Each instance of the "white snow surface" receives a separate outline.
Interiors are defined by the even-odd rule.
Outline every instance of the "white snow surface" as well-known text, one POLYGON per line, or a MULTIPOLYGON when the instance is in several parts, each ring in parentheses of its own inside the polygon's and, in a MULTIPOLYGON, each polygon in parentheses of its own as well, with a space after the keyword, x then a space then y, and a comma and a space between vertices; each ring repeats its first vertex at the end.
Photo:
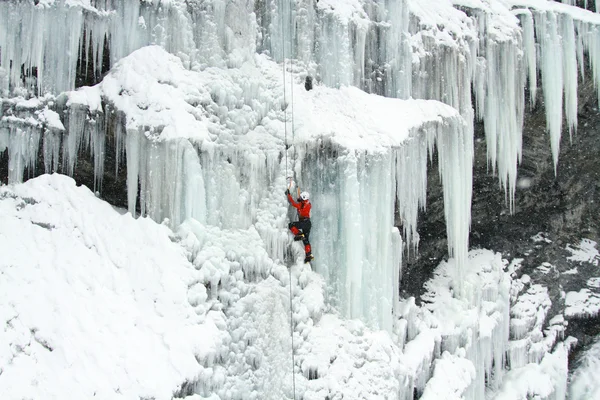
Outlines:
POLYGON ((122 214, 94 196, 87 187, 76 187, 72 179, 58 175, 46 175, 21 185, 0 187, 0 288, 3 300, 0 304, 0 386, 3 399, 31 398, 40 399, 90 398, 119 399, 146 398, 169 399, 181 384, 195 379, 200 369, 196 356, 201 358, 215 351, 218 340, 218 319, 209 314, 202 322, 188 301, 188 285, 192 280, 194 270, 181 247, 171 242, 169 229, 145 218, 134 219, 128 214, 122 214))

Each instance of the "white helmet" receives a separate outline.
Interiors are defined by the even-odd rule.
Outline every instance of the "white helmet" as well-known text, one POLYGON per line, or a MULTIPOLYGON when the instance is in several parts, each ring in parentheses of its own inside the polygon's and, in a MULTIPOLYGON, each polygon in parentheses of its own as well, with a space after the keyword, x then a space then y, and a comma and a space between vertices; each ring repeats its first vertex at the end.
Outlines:
POLYGON ((308 201, 309 199, 309 193, 305 191, 300 194, 300 198, 304 201, 308 201))

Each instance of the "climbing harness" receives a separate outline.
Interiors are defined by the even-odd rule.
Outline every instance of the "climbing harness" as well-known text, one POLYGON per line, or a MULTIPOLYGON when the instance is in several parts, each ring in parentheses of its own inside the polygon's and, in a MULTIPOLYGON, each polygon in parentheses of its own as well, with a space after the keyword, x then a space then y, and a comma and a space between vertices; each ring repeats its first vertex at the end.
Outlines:
MULTIPOLYGON (((290 307, 290 322, 291 344, 292 377, 293 400, 297 399, 296 398, 295 366, 293 316, 292 289, 292 279, 291 266, 289 269, 288 267, 289 275, 290 307)), ((281 16, 282 48, 283 81, 284 105, 287 105, 286 96, 285 63, 285 40, 284 17, 284 13, 282 9, 281 16)), ((291 186, 291 177, 288 176, 288 162, 287 119, 287 115, 284 110, 284 131, 285 165, 286 179, 290 179, 289 185, 291 186)), ((293 97, 293 68, 290 69, 291 95, 291 113, 292 143, 294 140, 294 120, 293 97)), ((292 40, 291 29, 292 15, 290 7, 289 17, 290 19, 290 41, 292 40)), ((290 53, 290 59, 293 67, 292 55, 290 53)))

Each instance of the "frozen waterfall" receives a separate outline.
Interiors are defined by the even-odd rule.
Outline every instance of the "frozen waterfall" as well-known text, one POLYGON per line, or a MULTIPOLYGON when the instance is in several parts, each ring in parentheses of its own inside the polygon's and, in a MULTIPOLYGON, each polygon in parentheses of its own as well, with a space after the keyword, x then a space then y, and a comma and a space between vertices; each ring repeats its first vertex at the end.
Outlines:
MULTIPOLYGON (((288 211, 283 192, 290 174, 302 188, 311 192, 315 221, 311 240, 317 260, 313 267, 327 282, 326 302, 343 316, 395 335, 408 359, 411 379, 397 383, 433 399, 444 382, 444 371, 456 368, 462 377, 455 390, 468 398, 481 398, 488 387, 502 386, 504 360, 517 369, 535 361, 545 374, 565 359, 566 349, 549 352, 554 343, 533 340, 536 332, 521 331, 521 324, 531 324, 527 310, 508 312, 507 283, 497 259, 484 271, 499 288, 469 286, 469 266, 474 122, 483 121, 490 173, 496 174, 510 211, 514 211, 518 166, 521 161, 523 118, 526 108, 543 103, 556 172, 563 131, 576 133, 578 79, 591 79, 600 89, 600 16, 571 5, 539 0, 346 0, 184 1, 43 0, 0 2, 0 162, 7 164, 8 183, 17 183, 44 172, 61 172, 73 177, 85 163, 93 174, 93 191, 101 195, 105 177, 126 170, 127 211, 173 227, 202 225, 218 232, 233 232, 231 242, 242 236, 238 230, 252 230, 252 241, 264 243, 265 254, 258 261, 253 253, 219 255, 237 271, 241 257, 263 275, 272 264, 281 265, 289 258, 288 211), (440 271, 442 284, 470 317, 480 311, 485 323, 462 326, 446 325, 433 300, 427 314, 419 315, 409 300, 398 299, 402 260, 419 251, 418 213, 426 208, 427 170, 436 158, 443 190, 449 261, 440 271), (307 76, 314 78, 315 88, 308 92, 301 86, 307 76), (108 154, 114 155, 114 166, 106 162, 108 154), (428 367, 437 358, 435 371, 428 367)), ((308 372, 324 362, 305 354, 308 372)), ((196 260, 200 269, 206 260, 196 260)))

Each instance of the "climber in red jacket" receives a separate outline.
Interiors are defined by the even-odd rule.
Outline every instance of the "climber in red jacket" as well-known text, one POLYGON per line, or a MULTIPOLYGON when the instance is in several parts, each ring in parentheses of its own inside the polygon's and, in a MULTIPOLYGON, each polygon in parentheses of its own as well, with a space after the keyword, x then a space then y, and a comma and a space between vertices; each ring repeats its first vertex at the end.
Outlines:
POLYGON ((289 223, 289 229, 294 235, 294 240, 297 241, 302 240, 305 248, 305 263, 312 261, 314 258, 311 251, 311 246, 309 242, 309 238, 311 227, 310 214, 311 208, 311 204, 309 200, 309 192, 301 192, 299 198, 295 202, 288 188, 285 193, 287 196, 289 202, 293 207, 297 209, 299 221, 289 223))

